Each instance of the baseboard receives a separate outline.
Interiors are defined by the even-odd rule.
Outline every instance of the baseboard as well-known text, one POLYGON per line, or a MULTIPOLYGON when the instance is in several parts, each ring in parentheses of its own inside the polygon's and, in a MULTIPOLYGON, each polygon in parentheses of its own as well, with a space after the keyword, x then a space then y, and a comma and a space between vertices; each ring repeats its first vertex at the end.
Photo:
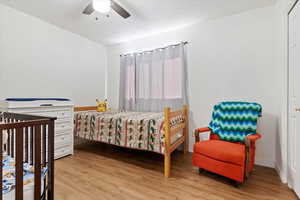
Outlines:
POLYGON ((279 176, 282 183, 287 184, 287 176, 285 172, 280 168, 282 167, 279 167, 276 163, 275 167, 275 171, 276 170, 279 176))
POLYGON ((292 168, 290 167, 288 167, 287 177, 288 183, 288 187, 292 189, 294 188, 294 183, 295 185, 294 181, 294 178, 296 174, 292 168))
POLYGON ((275 168, 275 163, 274 162, 263 160, 265 161, 260 161, 256 160, 255 165, 258 165, 266 167, 275 168))

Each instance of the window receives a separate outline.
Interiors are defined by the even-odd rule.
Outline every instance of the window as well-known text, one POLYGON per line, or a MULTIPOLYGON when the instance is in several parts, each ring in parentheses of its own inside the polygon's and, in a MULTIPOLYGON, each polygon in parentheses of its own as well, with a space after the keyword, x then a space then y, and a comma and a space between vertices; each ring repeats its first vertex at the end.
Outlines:
POLYGON ((126 110, 149 111, 162 111, 163 107, 168 106, 174 108, 180 107, 187 102, 186 94, 187 80, 184 49, 184 44, 173 46, 163 49, 156 50, 139 54, 135 54, 134 56, 121 56, 121 70, 120 93, 120 108, 126 110))

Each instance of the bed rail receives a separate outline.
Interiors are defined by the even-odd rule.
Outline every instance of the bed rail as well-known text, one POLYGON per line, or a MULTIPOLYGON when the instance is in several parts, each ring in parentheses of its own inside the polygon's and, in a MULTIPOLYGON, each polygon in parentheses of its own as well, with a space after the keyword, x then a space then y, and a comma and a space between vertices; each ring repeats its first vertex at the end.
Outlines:
MULTIPOLYGON (((54 122, 57 118, 35 116, 12 113, 0 113, 0 161, 2 162, 4 154, 11 157, 15 160, 15 200, 23 200, 23 163, 28 163, 34 166, 34 200, 39 200, 41 199, 54 200, 54 122), (44 182, 44 191, 42 195, 41 181, 42 177, 42 170, 43 166, 48 168, 45 181, 44 182)), ((3 173, 2 164, 0 166, 0 188, 3 188, 3 173)), ((3 200, 2 189, 0 195, 0 200, 3 200)))

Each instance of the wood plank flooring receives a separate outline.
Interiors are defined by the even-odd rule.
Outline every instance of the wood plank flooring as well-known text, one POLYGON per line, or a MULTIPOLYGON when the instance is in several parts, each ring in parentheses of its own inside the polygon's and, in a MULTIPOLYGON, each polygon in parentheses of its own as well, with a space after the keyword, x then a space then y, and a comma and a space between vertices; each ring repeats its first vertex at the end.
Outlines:
POLYGON ((167 179, 163 177, 163 157, 158 154, 127 149, 98 143, 94 144, 83 145, 75 150, 75 154, 71 156, 55 161, 55 200, 112 200, 116 199, 121 200, 154 200, 158 199, 171 200, 241 200, 254 200, 284 200, 297 199, 294 193, 285 185, 281 183, 275 170, 273 169, 257 166, 252 175, 246 183, 237 188, 231 185, 229 180, 223 177, 206 172, 199 175, 198 170, 191 165, 191 154, 184 154, 181 152, 174 152, 172 159, 172 173, 171 178, 167 179))

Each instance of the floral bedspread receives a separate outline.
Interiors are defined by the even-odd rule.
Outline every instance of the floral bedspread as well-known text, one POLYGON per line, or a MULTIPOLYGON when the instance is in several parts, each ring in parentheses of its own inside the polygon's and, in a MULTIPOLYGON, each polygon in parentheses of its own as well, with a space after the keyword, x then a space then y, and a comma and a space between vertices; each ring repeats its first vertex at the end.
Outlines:
MULTIPOLYGON (((12 158, 8 156, 4 155, 4 160, 2 161, 3 171, 3 183, 2 194, 6 194, 14 190, 15 188, 16 181, 15 180, 15 160, 12 158)), ((27 163, 24 163, 23 166, 23 185, 25 186, 29 184, 34 183, 34 167, 31 165, 27 163)), ((42 178, 46 175, 47 169, 48 168, 43 168, 42 171, 42 178)))
MULTIPOLYGON (((103 113, 92 111, 85 112, 79 112, 74 115, 75 123, 74 134, 78 137, 89 140, 102 142, 125 147, 130 148, 152 151, 163 154, 164 152, 164 138, 163 121, 164 123, 163 113, 135 112, 129 112, 111 111, 103 113)), ((171 138, 171 142, 174 142, 183 135, 180 133, 171 138)), ((173 119, 170 123, 174 125, 183 120, 183 118, 178 119, 173 119)))

